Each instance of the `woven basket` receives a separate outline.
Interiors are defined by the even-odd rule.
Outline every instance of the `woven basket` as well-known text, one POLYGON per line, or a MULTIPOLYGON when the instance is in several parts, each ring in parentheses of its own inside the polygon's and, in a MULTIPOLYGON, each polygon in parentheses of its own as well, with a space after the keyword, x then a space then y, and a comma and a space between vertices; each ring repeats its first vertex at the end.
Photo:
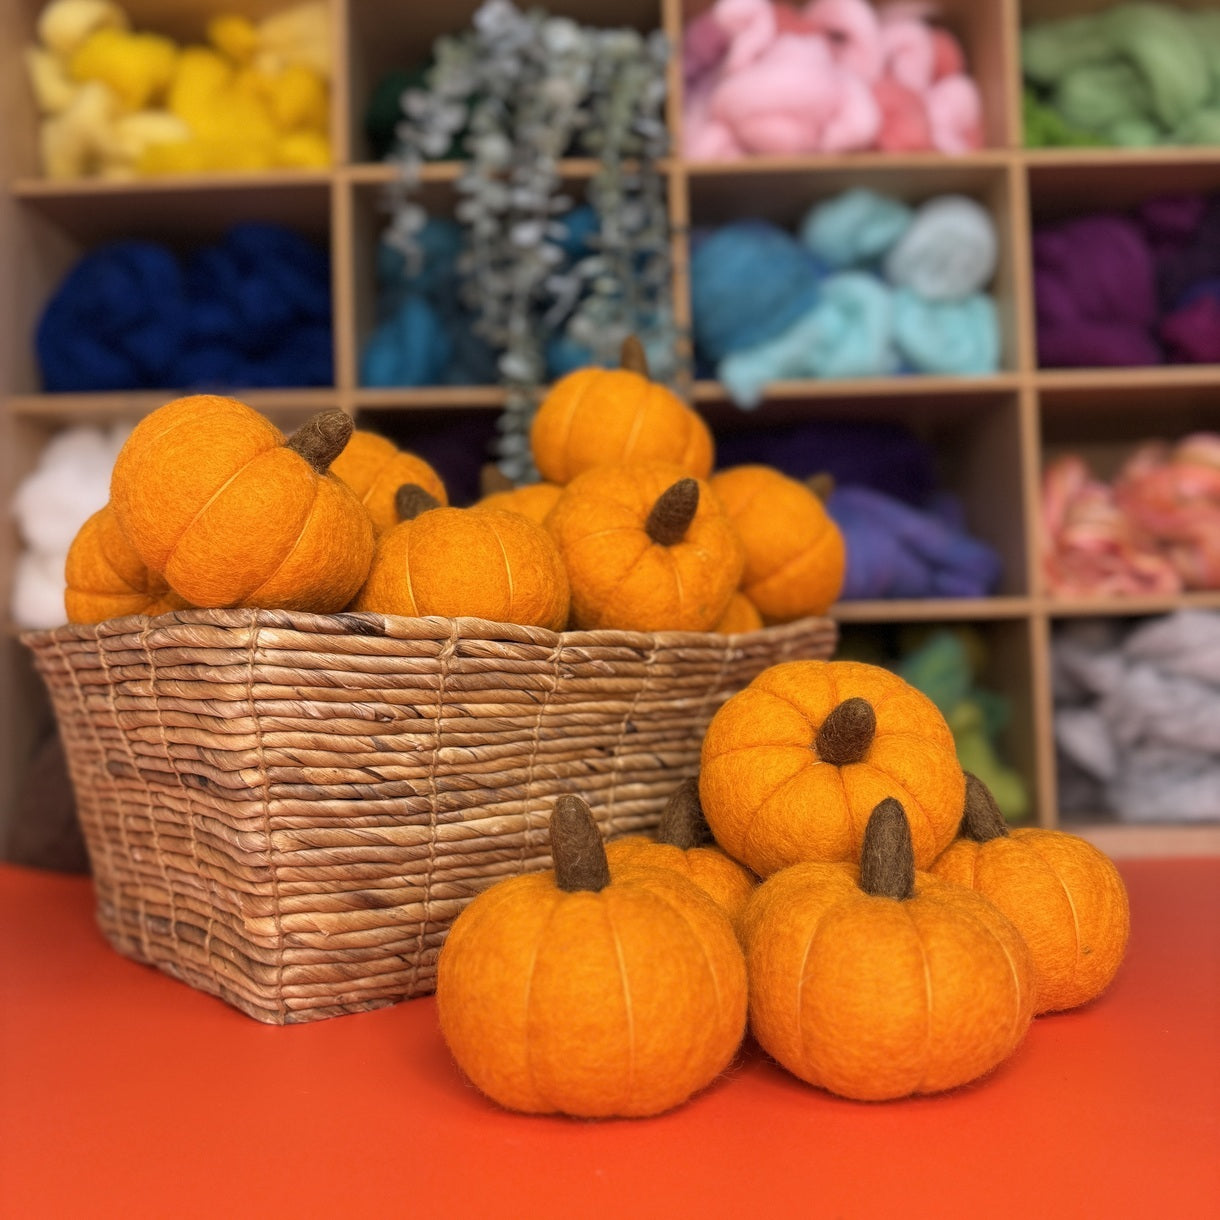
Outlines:
POLYGON ((49 688, 66 751, 94 876, 99 924, 114 947, 270 1023, 300 1022, 383 1006, 433 989, 437 953, 451 921, 476 893, 502 877, 550 866, 546 824, 555 797, 569 791, 587 798, 606 836, 652 828, 676 783, 696 771, 703 732, 718 705, 765 668, 784 659, 828 657, 837 639, 833 621, 819 618, 731 637, 707 633, 552 632, 478 620, 243 610, 193 611, 64 627, 23 636, 49 688))

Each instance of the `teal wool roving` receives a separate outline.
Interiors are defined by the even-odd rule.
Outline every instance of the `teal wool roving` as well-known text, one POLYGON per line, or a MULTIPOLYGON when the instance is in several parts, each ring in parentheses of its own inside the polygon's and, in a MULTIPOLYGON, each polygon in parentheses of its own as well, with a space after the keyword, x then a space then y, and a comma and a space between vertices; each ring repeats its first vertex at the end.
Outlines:
POLYGON ((890 250, 884 264, 886 277, 894 286, 907 288, 930 302, 962 299, 978 292, 990 282, 996 267, 998 245, 994 225, 986 209, 970 197, 959 195, 943 195, 927 201, 917 211, 909 227, 890 250))
POLYGON ((879 260, 899 239, 911 223, 912 209, 902 201, 884 196, 867 188, 852 188, 809 209, 800 227, 800 237, 805 246, 828 267, 841 269, 879 260))
POLYGON ((902 357, 920 372, 937 374, 982 375, 996 372, 999 362, 999 329, 995 303, 990 297, 979 293, 959 301, 927 301, 908 289, 900 289, 895 292, 892 305, 895 343, 902 357))
POLYGON ((693 322, 695 340, 702 356, 716 364, 731 352, 757 345, 781 333, 816 302, 821 268, 816 259, 798 240, 775 224, 761 220, 747 220, 728 224, 703 237, 694 248, 690 265, 691 292, 696 305, 693 322))

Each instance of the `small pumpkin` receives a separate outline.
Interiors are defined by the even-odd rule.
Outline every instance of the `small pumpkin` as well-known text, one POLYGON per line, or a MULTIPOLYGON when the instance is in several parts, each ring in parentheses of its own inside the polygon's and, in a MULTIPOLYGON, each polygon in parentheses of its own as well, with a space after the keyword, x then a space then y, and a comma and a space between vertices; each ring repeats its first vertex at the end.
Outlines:
POLYGON ((1037 988, 1037 1012, 1059 1011, 1084 1004, 1101 994, 1110 985, 1124 957, 1129 931, 1129 906, 1125 886, 1115 865, 1105 854, 1081 837, 1058 831, 1034 828, 1009 830, 989 789, 976 776, 968 774, 960 835, 933 864, 930 871, 941 879, 975 890, 1003 912, 1020 931, 1030 949, 1037 988))
POLYGON ((748 903, 741 922, 750 982, 750 1028, 762 1047, 784 1067, 804 1081, 857 1100, 883 1100, 950 1089, 987 1074, 1015 1050, 1032 1021, 1035 988, 1028 948, 1009 920, 978 894, 916 871, 906 817, 899 802, 888 798, 869 816, 860 864, 797 864, 765 880, 748 903))
POLYGON ((65 609, 69 623, 93 623, 134 614, 153 616, 189 607, 189 603, 171 590, 162 576, 149 570, 134 550, 121 529, 111 506, 107 504, 89 517, 76 535, 68 551, 65 568, 65 609))
POLYGON ((571 581, 573 625, 582 629, 614 629, 645 632, 671 630, 707 631, 719 623, 737 586, 743 562, 741 543, 706 484, 686 475, 680 467, 655 461, 631 466, 601 466, 585 471, 567 486, 544 523, 556 541, 571 581))
POLYGON ((926 868, 954 838, 960 820, 965 781, 948 724, 929 698, 887 669, 859 662, 803 660, 779 663, 767 669, 717 709, 704 736, 700 768, 700 797, 709 825, 722 848, 763 877, 801 861, 858 861, 865 825, 877 803, 892 795, 909 811, 917 867, 926 868))
POLYGON ((367 430, 355 430, 339 455, 331 465, 331 471, 351 488, 369 513, 376 534, 380 535, 398 523, 395 500, 398 488, 406 484, 418 484, 443 505, 448 503, 446 490, 440 476, 425 460, 409 452, 401 450, 390 440, 367 430))
POLYGON ((704 893, 669 869, 638 869, 612 876, 599 832, 587 805, 574 795, 557 800, 549 825, 555 870, 503 880, 475 898, 455 920, 439 957, 436 996, 441 1032, 456 1062, 477 1088, 508 1109, 534 1113, 562 1113, 583 1117, 646 1116, 670 1109, 712 1082, 734 1057, 745 1031, 746 977, 743 956, 727 918, 704 893))
POLYGON ((669 389, 650 380, 643 346, 632 336, 623 343, 620 370, 586 368, 567 374, 554 385, 538 408, 531 425, 530 444, 535 464, 544 480, 565 485, 581 473, 596 466, 662 460, 681 467, 683 474, 706 479, 713 466, 713 439, 702 418, 669 389))
POLYGON ((471 507, 479 509, 494 509, 500 511, 516 512, 541 525, 557 501, 563 489, 559 485, 546 482, 539 482, 513 488, 487 493, 471 507))
POLYGON ((846 552, 842 534, 824 507, 823 500, 809 486, 765 465, 743 465, 714 473, 709 482, 744 544, 745 558, 741 590, 767 621, 781 622, 824 613, 841 593, 846 569, 846 552))
POLYGON ((684 780, 671 796, 660 818, 655 838, 633 835, 610 841, 605 850, 613 874, 638 866, 669 868, 683 875, 711 897, 735 926, 758 880, 749 870, 726 854, 715 844, 699 803, 697 777, 684 780))
POLYGON ((239 400, 211 395, 182 397, 155 410, 136 426, 117 457, 111 479, 111 502, 123 531, 148 569, 163 573, 171 588, 197 606, 212 608, 251 606, 333 612, 343 609, 364 581, 374 549, 370 518, 349 487, 327 469, 350 437, 353 421, 341 411, 319 412, 288 440, 271 422, 239 400))
POLYGON ((354 609, 404 616, 474 617, 560 631, 566 626, 569 604, 568 577, 554 542, 545 529, 517 513, 444 507, 416 484, 401 487, 396 500, 400 523, 379 539, 367 581, 355 599, 354 609))
POLYGON ((722 634, 740 634, 762 629, 764 625, 761 614, 745 594, 738 589, 733 594, 724 613, 712 630, 722 634))

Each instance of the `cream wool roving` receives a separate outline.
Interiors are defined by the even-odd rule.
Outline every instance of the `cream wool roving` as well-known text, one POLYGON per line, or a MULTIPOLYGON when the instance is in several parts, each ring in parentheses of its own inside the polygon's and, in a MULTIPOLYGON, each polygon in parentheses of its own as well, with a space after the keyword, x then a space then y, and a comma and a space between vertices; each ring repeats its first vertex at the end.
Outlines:
POLYGON ((852 1099, 882 1100, 947 1090, 984 1076, 1015 1051, 1031 1021, 1035 992, 1028 948, 1013 924, 980 895, 915 870, 908 827, 901 803, 890 798, 878 804, 868 820, 860 865, 810 863, 795 865, 766 880, 753 895, 741 922, 750 981, 750 1028, 762 1047, 785 1068, 807 1082, 852 1099))
POLYGON ((1017 928, 1030 950, 1036 993, 1036 1012, 1058 1011, 1078 1006, 1098 997, 1109 985, 1122 962, 1129 934, 1129 910, 1126 889, 1116 867, 1104 853, 1080 837, 1056 831, 1031 828, 1010 831, 986 786, 973 775, 967 775, 966 800, 960 836, 933 865, 931 871, 938 878, 973 889, 994 904, 1017 928))
POLYGON ((441 1032, 457 1064, 476 1087, 507 1109, 585 1117, 643 1117, 671 1109, 714 1081, 736 1054, 745 1030, 746 978, 744 958, 728 919, 708 896, 672 870, 640 868, 612 876, 593 814, 580 798, 565 795, 557 801, 549 823, 555 871, 516 876, 486 889, 456 918, 439 955, 436 996, 441 1032))

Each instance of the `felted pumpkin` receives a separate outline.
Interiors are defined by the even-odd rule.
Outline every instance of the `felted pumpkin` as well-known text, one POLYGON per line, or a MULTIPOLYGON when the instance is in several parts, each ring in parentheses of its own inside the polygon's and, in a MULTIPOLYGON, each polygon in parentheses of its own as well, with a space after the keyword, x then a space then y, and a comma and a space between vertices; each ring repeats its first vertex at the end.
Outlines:
POLYGON ((415 484, 422 487, 443 506, 448 503, 447 492, 439 475, 425 460, 409 452, 401 450, 390 440, 367 430, 355 430, 339 455, 331 465, 331 471, 350 487, 369 513, 376 534, 380 535, 398 523, 395 499, 398 488, 406 484, 415 484))
POLYGON ((764 625, 761 615, 758 610, 739 589, 734 592, 722 617, 715 625, 713 630, 721 634, 739 634, 761 629, 764 625))
POLYGON ((554 541, 543 527, 516 513, 440 506, 424 489, 407 484, 396 497, 401 522, 379 538, 368 579, 355 600, 354 609, 404 616, 474 617, 560 631, 566 626, 569 604, 568 578, 554 541))
POLYGON ((595 1117, 652 1115, 672 1108, 712 1082, 734 1057, 745 1031, 746 977, 743 957, 728 920, 707 895, 670 869, 638 869, 612 877, 597 827, 585 802, 569 795, 558 799, 549 824, 555 871, 527 874, 500 882, 476 897, 455 920, 439 956, 436 996, 441 1031, 455 1060, 474 1085, 501 1105, 517 1111, 595 1117))
POLYGON ((750 1027, 761 1046, 780 1064, 803 1080, 850 1099, 882 1100, 949 1089, 983 1076, 1015 1051, 1031 1022, 1035 989, 1028 948, 1010 921, 980 895, 915 870, 906 818, 899 802, 889 799, 880 803, 868 820, 860 865, 804 863, 779 872, 760 885, 746 907, 741 923, 750 983, 750 1027))
POLYGON ((730 697, 715 713, 706 732, 701 752, 700 793, 703 809, 718 844, 762 877, 801 861, 858 861, 865 825, 874 807, 887 796, 897 798, 909 813, 917 867, 926 868, 953 839, 960 821, 965 782, 949 727, 932 700, 889 670, 860 662, 804 660, 779 663, 762 672, 745 689, 730 697))
POLYGON ((479 509, 494 509, 500 511, 516 512, 541 525, 557 501, 562 489, 558 484, 538 482, 518 487, 490 493, 482 497, 472 507, 479 509))
POLYGON ((109 504, 90 516, 77 533, 68 551, 65 568, 65 609, 69 623, 92 623, 133 614, 156 615, 188 607, 189 603, 172 591, 162 576, 149 570, 126 539, 109 504))
POLYGON ((538 408, 531 425, 530 444, 535 464, 544 480, 565 485, 582 472, 600 465, 663 461, 679 466, 683 474, 706 479, 713 465, 713 439, 702 418, 670 390, 650 380, 642 346, 634 337, 623 343, 621 369, 584 368, 565 375, 553 386, 538 408))
POLYGON ((654 461, 631 466, 601 466, 585 471, 567 486, 544 523, 556 541, 571 581, 573 625, 582 629, 613 629, 637 631, 710 630, 719 622, 737 585, 743 562, 741 543, 706 484, 685 475, 681 467, 654 461))
POLYGON ((1057 831, 1032 828, 1009 830, 989 790, 977 777, 968 774, 960 835, 932 865, 931 872, 943 880, 975 890, 1003 912, 1020 931, 1030 950, 1037 988, 1036 1012, 1064 1010, 1086 1003, 1101 994, 1112 981, 1124 957, 1129 931, 1129 909, 1125 886, 1115 865, 1105 854, 1081 837, 1057 831))
POLYGON ((618 876, 621 870, 640 866, 672 869, 687 878, 711 897, 735 926, 758 881, 751 872, 716 846, 699 804, 697 778, 684 781, 673 793, 660 819, 655 838, 633 835, 610 841, 605 848, 612 874, 618 876))
POLYGON ((211 395, 182 397, 157 409, 136 426, 117 457, 111 479, 111 501, 123 531, 147 568, 163 573, 171 588, 197 606, 212 608, 252 606, 330 613, 342 609, 364 582, 374 547, 370 517, 349 487, 327 469, 351 434, 352 420, 340 411, 319 412, 288 440, 270 421, 239 400, 211 395))
POLYGON ((842 533, 826 511, 822 499, 808 486, 764 465, 742 465, 715 473, 709 482, 744 544, 745 558, 741 589, 766 621, 781 622, 824 613, 840 594, 845 576, 846 554, 842 533))

